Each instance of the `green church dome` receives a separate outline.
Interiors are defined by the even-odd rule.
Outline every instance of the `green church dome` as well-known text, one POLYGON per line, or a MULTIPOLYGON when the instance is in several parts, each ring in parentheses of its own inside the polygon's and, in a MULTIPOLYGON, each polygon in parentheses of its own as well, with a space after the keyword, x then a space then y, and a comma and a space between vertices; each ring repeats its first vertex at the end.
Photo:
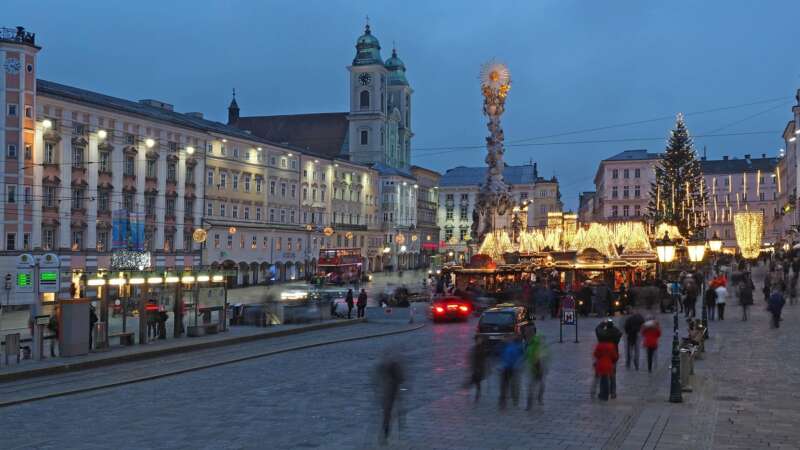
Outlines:
POLYGON ((396 49, 393 49, 391 58, 387 59, 384 65, 389 70, 388 81, 389 85, 407 85, 409 84, 405 76, 406 67, 401 59, 397 56, 396 49))
POLYGON ((380 44, 377 38, 372 35, 369 25, 366 25, 364 34, 358 38, 356 45, 357 53, 353 61, 353 66, 359 66, 375 64, 382 64, 382 58, 380 54, 380 44))

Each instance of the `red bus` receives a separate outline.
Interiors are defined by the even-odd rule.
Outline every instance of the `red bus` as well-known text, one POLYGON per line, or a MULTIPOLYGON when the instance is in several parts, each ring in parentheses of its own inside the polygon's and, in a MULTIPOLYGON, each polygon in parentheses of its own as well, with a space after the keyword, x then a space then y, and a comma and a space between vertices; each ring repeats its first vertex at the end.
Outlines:
POLYGON ((362 274, 362 265, 363 261, 360 248, 332 248, 330 249, 321 249, 317 264, 317 275, 334 284, 342 284, 360 281, 362 274))

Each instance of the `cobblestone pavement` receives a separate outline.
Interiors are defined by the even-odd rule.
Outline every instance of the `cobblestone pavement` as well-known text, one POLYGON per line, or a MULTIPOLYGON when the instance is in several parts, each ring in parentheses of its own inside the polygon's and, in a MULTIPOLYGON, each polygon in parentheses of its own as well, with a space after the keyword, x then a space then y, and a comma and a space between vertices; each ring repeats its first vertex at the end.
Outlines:
POLYGON ((403 400, 407 414, 407 426, 391 437, 388 448, 417 449, 475 449, 732 448, 798 448, 800 437, 798 398, 798 338, 793 329, 800 318, 800 306, 787 306, 784 327, 771 331, 762 303, 757 303, 750 322, 738 322, 736 307, 731 306, 726 322, 711 322, 712 340, 703 361, 697 361, 692 393, 684 394, 684 404, 668 404, 668 374, 671 315, 660 316, 664 332, 655 373, 618 368, 619 398, 605 403, 589 398, 594 319, 580 321, 580 343, 558 343, 558 325, 554 320, 539 321, 538 327, 548 340, 552 358, 544 404, 528 412, 513 406, 502 412, 497 410, 498 376, 493 372, 485 397, 475 405, 469 392, 460 388, 466 376, 466 354, 476 323, 432 325, 411 333, 308 349, 110 389, 4 408, 0 429, 4 448, 272 448, 376 449, 378 412, 372 385, 373 367, 386 350, 401 351, 411 375, 403 400))

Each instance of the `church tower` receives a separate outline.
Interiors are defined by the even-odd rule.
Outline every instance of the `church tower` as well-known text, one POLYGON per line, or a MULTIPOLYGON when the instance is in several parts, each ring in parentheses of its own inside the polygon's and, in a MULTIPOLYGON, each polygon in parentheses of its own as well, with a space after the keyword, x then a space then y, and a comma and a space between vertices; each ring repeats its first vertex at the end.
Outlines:
POLYGON ((350 74, 349 80, 350 92, 350 110, 348 115, 349 127, 349 156, 352 161, 363 163, 374 163, 389 165, 387 139, 387 101, 386 97, 388 72, 381 57, 379 40, 371 34, 370 25, 367 24, 363 35, 358 38, 356 45, 357 53, 351 66, 347 67, 350 74))
POLYGON ((389 71, 388 80, 388 107, 390 122, 397 121, 397 129, 396 147, 393 159, 395 163, 391 166, 407 170, 411 164, 410 144, 413 133, 411 129, 411 96, 413 92, 405 75, 406 68, 403 62, 397 55, 397 51, 393 48, 392 55, 385 63, 385 67, 389 71))

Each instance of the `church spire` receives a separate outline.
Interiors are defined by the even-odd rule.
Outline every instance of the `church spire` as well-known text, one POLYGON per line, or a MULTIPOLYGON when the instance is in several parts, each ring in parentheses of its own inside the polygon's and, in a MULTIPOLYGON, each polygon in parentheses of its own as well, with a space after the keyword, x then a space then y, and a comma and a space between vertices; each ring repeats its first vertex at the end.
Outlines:
POLYGON ((233 88, 232 95, 232 99, 228 108, 228 124, 231 125, 238 121, 239 115, 240 110, 235 97, 236 95, 235 88, 233 88))

